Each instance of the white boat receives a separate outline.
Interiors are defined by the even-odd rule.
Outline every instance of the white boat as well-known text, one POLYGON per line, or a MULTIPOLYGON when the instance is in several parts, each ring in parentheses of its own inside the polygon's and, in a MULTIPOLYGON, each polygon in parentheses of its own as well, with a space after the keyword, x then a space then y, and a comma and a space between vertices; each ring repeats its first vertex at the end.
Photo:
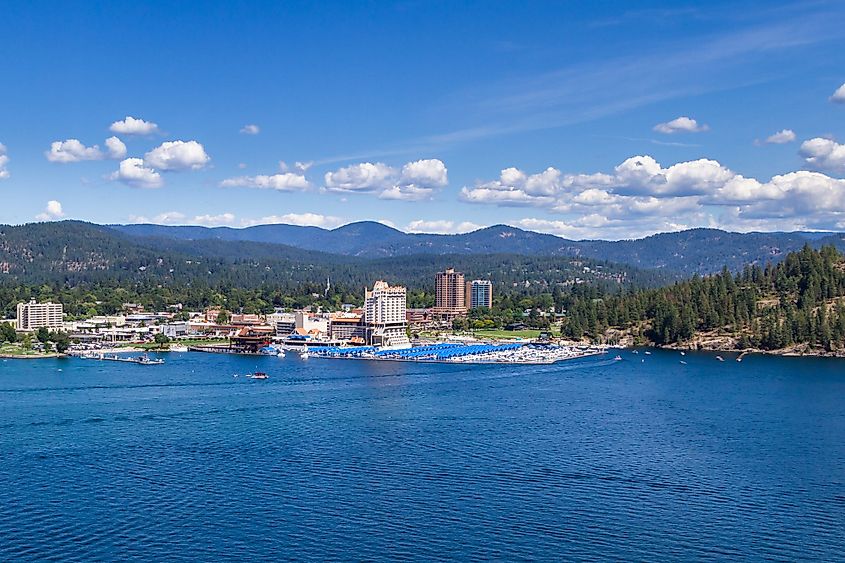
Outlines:
POLYGON ((303 351, 299 353, 301 359, 305 360, 309 358, 309 352, 305 351, 303 351))
POLYGON ((287 355, 283 349, 279 349, 276 357, 283 358, 287 355))

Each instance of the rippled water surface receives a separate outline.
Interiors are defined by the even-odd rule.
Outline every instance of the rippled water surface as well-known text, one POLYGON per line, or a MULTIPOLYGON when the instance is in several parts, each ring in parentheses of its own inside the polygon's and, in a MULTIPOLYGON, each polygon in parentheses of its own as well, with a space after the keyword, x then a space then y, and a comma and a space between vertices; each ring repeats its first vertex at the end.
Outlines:
POLYGON ((845 361, 748 357, 741 363, 704 354, 679 354, 655 351, 652 355, 624 353, 621 363, 605 357, 547 366, 452 366, 345 360, 253 358, 188 353, 167 355, 164 366, 141 366, 81 360, 0 361, 0 560, 44 560, 397 559, 604 559, 688 561, 709 559, 842 560, 845 546, 845 361), (232 377, 257 369, 270 373, 267 382, 232 377))

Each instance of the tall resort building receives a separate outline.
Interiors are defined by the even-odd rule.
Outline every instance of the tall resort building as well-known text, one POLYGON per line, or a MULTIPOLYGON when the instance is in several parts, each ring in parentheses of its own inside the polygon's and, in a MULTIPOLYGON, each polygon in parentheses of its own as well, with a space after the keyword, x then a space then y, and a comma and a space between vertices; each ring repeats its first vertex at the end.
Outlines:
POLYGON ((482 308, 492 308, 493 301, 492 296, 492 282, 488 280, 474 280, 466 283, 466 295, 465 300, 469 309, 482 308))
POLYGON ((366 329, 367 341, 370 345, 395 348, 401 348, 410 346, 406 330, 407 326, 406 322, 406 288, 401 286, 390 286, 386 281, 376 281, 372 291, 366 290, 364 304, 364 321, 366 329))
POLYGON ((63 328, 63 305, 58 303, 37 303, 34 299, 27 303, 19 303, 17 307, 16 330, 21 331, 32 331, 42 327, 50 329, 59 329, 63 328))
POLYGON ((467 311, 467 305, 465 301, 465 278, 463 273, 457 272, 451 267, 442 272, 437 272, 435 280, 435 306, 433 310, 434 314, 444 320, 448 320, 457 317, 465 315, 467 311))

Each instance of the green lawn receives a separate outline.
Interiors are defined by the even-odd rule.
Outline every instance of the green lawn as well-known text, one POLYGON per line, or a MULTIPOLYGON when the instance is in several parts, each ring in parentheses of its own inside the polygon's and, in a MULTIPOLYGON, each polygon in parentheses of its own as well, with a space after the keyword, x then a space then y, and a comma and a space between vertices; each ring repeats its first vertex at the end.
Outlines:
POLYGON ((32 356, 39 355, 39 353, 32 350, 25 351, 20 345, 14 344, 5 343, 0 345, 0 354, 5 355, 21 355, 32 356))
POLYGON ((482 338, 503 339, 526 338, 530 339, 537 338, 541 331, 536 329, 532 329, 512 331, 493 329, 487 329, 483 330, 476 330, 472 333, 477 337, 482 338))

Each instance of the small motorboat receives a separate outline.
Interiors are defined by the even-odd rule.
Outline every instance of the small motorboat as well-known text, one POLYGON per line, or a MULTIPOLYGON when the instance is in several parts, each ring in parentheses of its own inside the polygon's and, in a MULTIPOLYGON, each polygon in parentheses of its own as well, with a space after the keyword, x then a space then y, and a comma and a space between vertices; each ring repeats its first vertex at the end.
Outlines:
POLYGON ((253 379, 259 379, 264 380, 269 378, 268 374, 264 372, 257 371, 250 375, 249 377, 253 379))
POLYGON ((651 352, 649 351, 645 351, 646 356, 647 355, 651 355, 651 352))
POLYGON ((300 358, 304 360, 306 360, 310 357, 309 352, 305 351, 304 351, 300 353, 300 358))
POLYGON ((682 361, 681 359, 680 364, 684 365, 687 365, 687 362, 683 360, 682 361))
POLYGON ((620 355, 616 355, 614 358, 614 361, 622 361, 622 357, 620 355))
POLYGON ((721 355, 717 355, 716 358, 718 361, 723 362, 725 361, 723 357, 721 355))
POLYGON ((154 359, 150 358, 146 353, 142 355, 135 358, 131 358, 128 360, 141 365, 159 365, 164 363, 164 359, 154 359))

